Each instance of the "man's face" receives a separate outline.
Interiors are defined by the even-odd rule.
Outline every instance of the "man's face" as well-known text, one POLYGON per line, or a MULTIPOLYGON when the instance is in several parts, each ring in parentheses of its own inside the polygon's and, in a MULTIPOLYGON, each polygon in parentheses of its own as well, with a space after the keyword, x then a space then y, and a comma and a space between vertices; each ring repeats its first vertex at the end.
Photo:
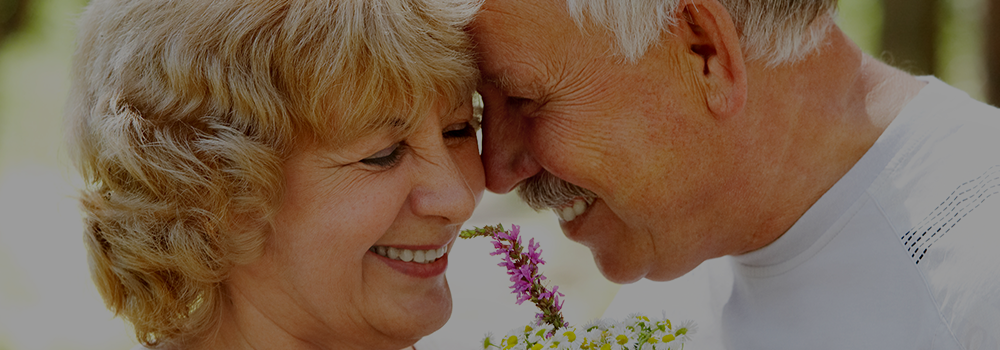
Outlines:
POLYGON ((731 140, 706 108, 702 80, 702 58, 677 41, 666 39, 633 64, 618 55, 613 36, 592 26, 581 32, 560 1, 487 1, 471 29, 479 50, 484 81, 480 88, 485 104, 483 127, 483 159, 487 175, 487 189, 503 194, 521 185, 533 186, 538 178, 552 177, 587 190, 556 197, 522 189, 522 197, 543 197, 536 207, 550 207, 561 213, 560 224, 568 238, 590 247, 601 272, 610 280, 624 284, 644 277, 661 281, 679 277, 705 260, 730 253, 737 242, 725 239, 727 206, 736 205, 733 196, 741 196, 731 140))

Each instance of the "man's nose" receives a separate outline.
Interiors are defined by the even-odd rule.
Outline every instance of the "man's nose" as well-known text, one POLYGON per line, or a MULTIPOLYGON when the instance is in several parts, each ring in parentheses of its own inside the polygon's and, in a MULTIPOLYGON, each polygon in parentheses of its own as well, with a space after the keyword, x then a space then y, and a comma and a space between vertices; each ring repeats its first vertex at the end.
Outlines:
POLYGON ((483 141, 482 159, 486 175, 486 188, 492 192, 503 194, 511 191, 525 179, 537 174, 542 168, 533 157, 530 149, 532 133, 526 120, 520 116, 510 113, 506 109, 505 97, 495 91, 481 91, 484 102, 483 121, 482 125, 483 141))

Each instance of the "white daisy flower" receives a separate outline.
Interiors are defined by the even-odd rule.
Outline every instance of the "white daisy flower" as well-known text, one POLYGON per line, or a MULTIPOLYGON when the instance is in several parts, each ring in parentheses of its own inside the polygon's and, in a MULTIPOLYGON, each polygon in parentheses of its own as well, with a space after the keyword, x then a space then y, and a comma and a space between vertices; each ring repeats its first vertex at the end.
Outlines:
POLYGON ((481 342, 482 344, 482 349, 489 349, 490 346, 497 346, 498 344, 493 338, 493 333, 491 332, 486 333, 486 334, 481 342))
POLYGON ((680 341, 684 342, 688 342, 691 340, 691 336, 697 332, 697 327, 694 322, 690 320, 687 320, 682 322, 676 329, 674 333, 680 341))

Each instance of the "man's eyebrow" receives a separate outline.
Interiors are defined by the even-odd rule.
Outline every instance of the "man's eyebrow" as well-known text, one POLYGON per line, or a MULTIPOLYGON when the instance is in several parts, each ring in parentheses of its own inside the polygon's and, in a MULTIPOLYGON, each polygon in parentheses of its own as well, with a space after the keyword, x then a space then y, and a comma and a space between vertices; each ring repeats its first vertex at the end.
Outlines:
POLYGON ((494 77, 483 79, 487 82, 499 88, 505 92, 509 92, 515 90, 517 87, 512 81, 510 77, 510 73, 506 71, 502 71, 494 77))
POLYGON ((516 75, 508 70, 502 70, 492 77, 484 78, 484 81, 497 87, 506 94, 511 95, 523 95, 530 94, 538 90, 537 82, 530 80, 525 84, 519 84, 511 77, 516 75))

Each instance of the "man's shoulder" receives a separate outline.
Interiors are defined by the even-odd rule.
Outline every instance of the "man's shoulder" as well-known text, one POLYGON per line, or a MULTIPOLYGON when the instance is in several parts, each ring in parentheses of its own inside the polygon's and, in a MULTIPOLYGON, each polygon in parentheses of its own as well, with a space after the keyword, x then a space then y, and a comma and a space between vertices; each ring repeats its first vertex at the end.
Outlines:
POLYGON ((910 111, 921 117, 907 126, 916 130, 888 167, 883 184, 869 191, 898 233, 899 243, 922 276, 940 316, 958 342, 966 348, 1000 348, 1000 334, 995 334, 1000 327, 1000 267, 1000 254, 995 253, 1000 246, 1000 151, 1000 110, 973 99, 963 92, 940 82, 930 82, 929 87, 936 93, 910 111))
POLYGON ((886 135, 898 138, 893 156, 869 193, 882 202, 883 209, 906 210, 906 215, 912 217, 931 212, 947 200, 973 194, 989 196, 988 190, 1000 181, 995 178, 1000 169, 1000 122, 1000 110, 971 98, 964 92, 935 79, 930 81, 924 92, 908 106, 898 118, 898 125, 891 125, 886 135))

